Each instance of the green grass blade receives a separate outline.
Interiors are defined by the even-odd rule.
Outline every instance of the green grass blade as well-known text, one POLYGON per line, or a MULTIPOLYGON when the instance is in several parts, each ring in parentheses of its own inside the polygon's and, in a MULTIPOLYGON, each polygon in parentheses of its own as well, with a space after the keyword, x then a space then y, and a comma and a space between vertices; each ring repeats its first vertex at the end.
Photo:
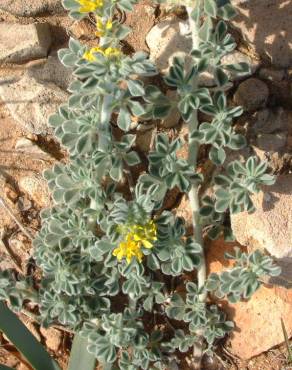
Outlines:
POLYGON ((287 350, 287 361, 290 365, 292 362, 292 350, 290 345, 288 336, 284 322, 282 318, 281 319, 281 324, 284 337, 285 343, 287 350))
POLYGON ((73 341, 70 358, 69 363, 68 370, 94 370, 96 366, 96 360, 95 356, 91 354, 87 351, 87 347, 88 343, 87 339, 82 338, 79 334, 75 334, 73 341))
POLYGON ((12 368, 7 366, 3 365, 0 364, 0 370, 16 370, 12 368))
POLYGON ((14 313, 2 302, 0 302, 0 331, 3 331, 8 338, 15 346, 26 359, 35 370, 61 370, 57 364, 50 356, 45 349, 36 339, 14 313))

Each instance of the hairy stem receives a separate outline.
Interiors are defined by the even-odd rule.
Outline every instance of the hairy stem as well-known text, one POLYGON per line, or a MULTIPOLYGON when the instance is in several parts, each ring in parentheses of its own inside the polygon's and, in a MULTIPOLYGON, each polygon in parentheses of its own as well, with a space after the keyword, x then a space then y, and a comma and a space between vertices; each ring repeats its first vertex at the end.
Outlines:
MULTIPOLYGON (((190 205, 192 212, 192 219, 194 236, 195 242, 199 243, 202 247, 201 260, 201 264, 198 268, 197 274, 198 288, 204 287, 206 279, 206 265, 203 239, 202 234, 202 227, 199 213, 200 209, 199 194, 198 196, 199 186, 197 183, 193 184, 188 194, 190 205)), ((196 109, 192 115, 190 121, 188 122, 189 134, 188 144, 189 146, 189 151, 188 160, 189 164, 195 168, 197 167, 197 160, 199 148, 199 143, 195 140, 191 139, 191 134, 198 129, 198 113, 196 109)), ((196 331, 197 341, 193 348, 193 366, 196 370, 201 368, 201 360, 203 355, 204 339, 201 330, 196 331)), ((186 7, 189 17, 189 21, 192 38, 193 49, 199 49, 199 25, 192 19, 191 15, 194 9, 190 7, 186 7)), ((199 300, 203 303, 206 299, 206 293, 199 294, 199 300)), ((200 7, 200 2, 196 4, 200 7)), ((198 81, 196 81, 195 85, 197 85, 198 81)))

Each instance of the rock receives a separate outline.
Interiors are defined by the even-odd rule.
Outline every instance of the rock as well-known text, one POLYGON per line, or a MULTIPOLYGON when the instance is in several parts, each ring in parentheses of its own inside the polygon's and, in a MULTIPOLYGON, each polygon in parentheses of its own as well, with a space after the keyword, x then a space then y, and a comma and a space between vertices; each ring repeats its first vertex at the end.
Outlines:
POLYGON ((241 105, 247 111, 251 112, 263 107, 266 105, 269 95, 269 91, 267 85, 259 79, 253 78, 249 78, 240 84, 234 96, 234 100, 236 104, 241 105))
POLYGON ((40 176, 34 175, 30 176, 27 176, 20 178, 19 182, 19 186, 20 190, 27 194, 29 197, 31 199, 39 206, 43 208, 49 206, 50 202, 50 198, 48 190, 47 184, 44 179, 43 180, 40 176))
MULTIPOLYGON (((175 106, 171 111, 169 115, 165 119, 161 120, 161 126, 165 128, 172 128, 178 125, 181 117, 181 115, 179 111, 175 106)), ((172 90, 168 90, 166 94, 166 96, 172 100, 174 100, 177 98, 177 94, 176 92, 172 90)))
MULTIPOLYGON (((232 353, 245 361, 283 342, 284 340, 281 325, 281 317, 284 321, 289 338, 292 334, 292 307, 291 303, 277 295, 274 288, 262 286, 248 301, 244 301, 233 304, 220 300, 223 309, 230 320, 234 321, 235 325, 235 329, 230 334, 229 341, 232 353)), ((210 243, 207 255, 208 272, 215 272, 219 273, 222 271, 232 267, 232 261, 224 259, 224 252, 232 252, 233 248, 240 245, 233 243, 227 243, 220 239, 210 243)))
POLYGON ((15 149, 18 151, 28 153, 33 155, 37 157, 38 158, 46 160, 50 160, 54 159, 49 154, 44 151, 34 142, 24 137, 18 139, 15 145, 15 149))
POLYGON ((272 169, 273 173, 280 173, 287 168, 291 168, 292 160, 292 152, 288 142, 289 137, 286 132, 281 132, 279 133, 258 135, 255 143, 252 147, 255 154, 263 161, 267 161, 270 169, 272 169))
POLYGON ((58 86, 64 90, 67 90, 71 82, 73 81, 72 70, 63 66, 63 65, 59 60, 57 56, 50 55, 47 59, 43 60, 40 62, 31 62, 28 66, 27 75, 33 78, 40 83, 45 82, 51 82, 58 86))
POLYGON ((266 82, 269 88, 270 93, 269 104, 275 107, 282 106, 286 108, 291 109, 292 95, 292 88, 289 74, 286 70, 282 69, 262 68, 259 72, 259 77, 266 82))
POLYGON ((157 129, 152 127, 151 128, 143 130, 137 130, 136 143, 137 149, 143 152, 147 153, 153 147, 155 138, 156 137, 157 129))
POLYGON ((292 65, 292 50, 289 45, 289 41, 292 37, 291 21, 292 15, 292 8, 289 1, 269 0, 251 0, 243 2, 239 0, 237 9, 239 15, 233 20, 233 24, 242 34, 249 47, 262 59, 278 68, 285 68, 292 65))
POLYGON ((19 63, 33 59, 41 58, 47 56, 48 50, 51 44, 51 37, 49 25, 46 23, 41 23, 24 25, 2 22, 4 23, 0 23, 0 63, 2 62, 19 63))
POLYGON ((155 62, 161 73, 166 73, 171 65, 172 61, 175 56, 180 56, 184 57, 190 53, 192 46, 192 41, 189 35, 189 26, 188 21, 183 21, 175 18, 173 19, 168 19, 161 22, 154 26, 146 36, 146 42, 150 50, 150 59, 155 62))
POLYGON ((232 304, 224 305, 224 309, 230 319, 235 322, 236 328, 230 336, 231 352, 245 360, 260 354, 279 344, 283 343, 284 339, 281 324, 281 318, 285 323, 286 328, 289 338, 292 334, 292 307, 291 302, 287 302, 277 295, 273 289, 262 286, 252 297, 249 301, 232 304))
POLYGON ((94 25, 87 19, 86 18, 80 21, 74 21, 70 27, 69 26, 69 31, 73 38, 81 40, 91 40, 96 39, 96 34, 95 36, 96 29, 94 25))
POLYGON ((184 194, 178 206, 175 208, 174 212, 176 217, 181 217, 185 220, 185 224, 187 231, 188 235, 192 232, 193 228, 192 219, 192 212, 190 207, 190 203, 187 195, 185 194, 184 194))
MULTIPOLYGON (((246 77, 252 75, 256 72, 260 65, 260 61, 253 59, 249 56, 239 51, 236 50, 224 56, 221 61, 223 65, 224 64, 246 63, 250 66, 250 72, 249 74, 245 74, 244 77, 246 77)), ((237 75, 230 74, 230 78, 233 82, 242 78, 240 75, 235 76, 237 75)))
POLYGON ((277 132, 287 132, 292 120, 292 116, 290 112, 286 111, 281 107, 274 110, 270 109, 263 109, 255 112, 252 118, 251 129, 255 135, 262 134, 271 134, 277 132))
POLYGON ((5 183, 4 190, 5 195, 14 203, 16 202, 19 196, 19 195, 15 189, 11 184, 7 183, 5 183))
POLYGON ((28 76, 24 76, 21 80, 17 81, 2 80, 0 84, 0 96, 6 105, 14 119, 20 124, 21 124, 24 130, 33 134, 46 134, 52 131, 48 124, 48 119, 50 115, 57 111, 58 106, 67 101, 69 95, 53 83, 40 83, 28 76))
POLYGON ((268 251, 272 255, 278 258, 292 257, 292 215, 291 211, 292 207, 292 174, 279 176, 274 186, 264 187, 263 191, 257 194, 252 197, 256 208, 255 212, 251 214, 244 212, 231 216, 232 229, 236 238, 241 244, 253 249, 260 249, 268 251))
POLYGON ((287 134, 283 133, 276 133, 274 134, 259 134, 256 141, 256 145, 259 149, 269 153, 280 152, 280 153, 284 152, 286 147, 287 141, 287 134))
POLYGON ((16 16, 34 16, 43 13, 59 13, 64 11, 63 7, 60 0, 28 0, 24 1, 16 0, 1 0, 0 9, 9 13, 16 16))
POLYGON ((58 351, 62 341, 62 334, 59 330, 52 328, 47 329, 42 327, 40 327, 40 331, 43 336, 44 336, 46 345, 49 349, 55 352, 58 351))

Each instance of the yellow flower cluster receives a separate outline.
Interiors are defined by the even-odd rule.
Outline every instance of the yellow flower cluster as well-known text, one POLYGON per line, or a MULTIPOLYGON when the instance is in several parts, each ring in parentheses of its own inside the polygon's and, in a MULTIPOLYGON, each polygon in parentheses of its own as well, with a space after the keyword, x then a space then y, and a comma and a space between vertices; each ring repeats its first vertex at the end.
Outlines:
POLYGON ((106 57, 109 58, 114 57, 118 57, 121 55, 121 51, 119 49, 110 47, 104 49, 100 47, 94 47, 87 51, 83 54, 83 58, 90 62, 94 62, 96 59, 95 55, 93 54, 100 53, 106 57))
POLYGON ((111 20, 110 19, 105 22, 107 23, 103 23, 103 22, 99 17, 96 22, 96 26, 97 30, 95 34, 96 34, 97 37, 103 37, 106 33, 106 31, 111 30, 113 26, 113 24, 111 20))
POLYGON ((104 3, 103 4, 103 0, 78 0, 78 2, 81 6, 78 10, 82 13, 87 13, 96 11, 99 8, 103 7, 104 3))
POLYGON ((142 261, 143 255, 141 248, 142 246, 150 250, 153 246, 153 242, 157 240, 157 228, 153 220, 149 220, 145 225, 136 224, 124 227, 120 227, 118 230, 124 234, 124 239, 119 245, 113 252, 113 256, 114 254, 120 262, 124 258, 126 258, 128 265, 134 256, 140 262, 142 261))

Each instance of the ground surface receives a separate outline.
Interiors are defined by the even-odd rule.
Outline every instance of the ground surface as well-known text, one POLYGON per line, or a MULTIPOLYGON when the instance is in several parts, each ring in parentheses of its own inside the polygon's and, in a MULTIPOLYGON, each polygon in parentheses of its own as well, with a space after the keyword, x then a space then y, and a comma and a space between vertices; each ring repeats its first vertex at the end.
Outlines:
MULTIPOLYGON (((34 234, 39 226, 39 213, 42 207, 41 203, 24 192, 19 187, 19 182, 24 176, 33 175, 39 176, 45 168, 51 167, 56 160, 64 160, 64 154, 52 137, 42 137, 34 135, 28 135, 13 121, 4 104, 0 102, 0 183, 1 195, 21 222, 34 234), (37 155, 26 154, 15 149, 16 142, 22 137, 26 137, 30 139, 48 155, 41 158, 37 155)), ((285 370, 292 369, 286 361, 287 353, 284 345, 269 351, 251 360, 244 362, 233 356, 228 349, 228 342, 219 345, 214 361, 208 361, 203 365, 203 369, 258 370, 285 370)), ((17 225, 13 221, 5 208, 0 207, 0 237, 18 247, 9 251, 10 255, 4 247, 0 244, 0 260, 1 268, 10 267, 23 268, 30 255, 30 242, 20 231, 17 225)), ((151 11, 150 2, 144 1, 136 8, 135 13, 127 18, 126 23, 133 27, 133 33, 125 45, 125 49, 130 51, 143 49, 148 50, 145 41, 145 36, 152 26, 165 16, 163 12, 158 15, 151 11)), ((44 15, 40 17, 30 18, 14 17, 3 12, 0 16, 0 21, 6 21, 19 23, 50 22, 54 37, 52 51, 67 43, 68 34, 82 34, 85 29, 74 25, 67 15, 44 15)), ((14 367, 18 370, 24 370, 29 369, 11 344, 4 338, 0 336, 0 363, 14 367)), ((65 332, 60 332, 56 336, 55 343, 50 344, 49 350, 59 362, 63 369, 66 369, 71 340, 69 334, 65 332)), ((0 66, 0 77, 17 76, 24 73, 25 65, 10 66, 0 66)), ((32 332, 46 345, 48 339, 40 330, 38 326, 27 318, 21 317, 32 332)), ((191 368, 185 364, 185 369, 191 368)), ((88 43, 95 43, 90 39, 88 43)))

